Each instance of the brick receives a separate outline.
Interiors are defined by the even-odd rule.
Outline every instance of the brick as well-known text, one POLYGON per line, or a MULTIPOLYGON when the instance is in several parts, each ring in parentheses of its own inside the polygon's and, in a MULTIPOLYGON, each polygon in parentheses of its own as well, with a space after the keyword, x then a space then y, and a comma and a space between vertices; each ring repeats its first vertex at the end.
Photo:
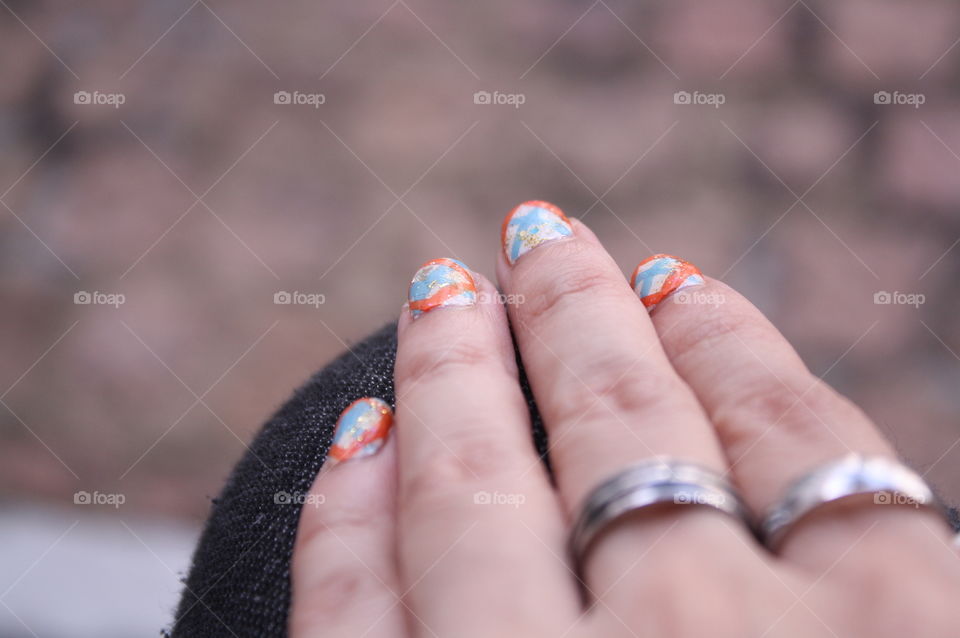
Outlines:
MULTIPOLYGON (((860 125, 847 116, 845 112, 832 103, 799 95, 779 102, 749 105, 743 109, 750 113, 750 125, 742 127, 740 134, 770 168, 800 194, 811 185, 838 160, 862 132, 856 129, 860 125)), ((856 152, 853 151, 842 160, 848 166, 855 162, 856 152)))
POLYGON ((923 106, 916 113, 909 107, 900 107, 893 115, 883 119, 879 126, 884 148, 879 155, 879 172, 881 176, 878 186, 905 205, 932 207, 954 217, 960 215, 960 181, 956 177, 960 171, 960 159, 954 155, 960 155, 960 121, 955 116, 957 107, 950 109, 943 108, 928 112, 923 106))
POLYGON ((729 73, 728 80, 733 81, 784 70, 790 62, 789 30, 790 14, 771 29, 786 8, 777 4, 755 0, 737 0, 733 2, 710 3, 685 0, 670 3, 669 9, 664 10, 651 40, 653 48, 670 64, 681 78, 686 80, 689 76, 715 78, 728 71, 732 65, 737 64, 729 73))
MULTIPOLYGON (((824 68, 837 79, 858 84, 871 84, 879 81, 857 60, 857 55, 883 82, 896 81, 915 81, 947 50, 960 34, 957 28, 960 11, 955 3, 939 1, 917 2, 878 2, 871 0, 854 0, 846 2, 830 2, 820 6, 811 5, 817 13, 835 33, 837 38, 827 32, 821 36, 824 49, 824 68)), ((956 67, 960 51, 954 49, 952 54, 940 62, 928 78, 943 78, 956 67)))

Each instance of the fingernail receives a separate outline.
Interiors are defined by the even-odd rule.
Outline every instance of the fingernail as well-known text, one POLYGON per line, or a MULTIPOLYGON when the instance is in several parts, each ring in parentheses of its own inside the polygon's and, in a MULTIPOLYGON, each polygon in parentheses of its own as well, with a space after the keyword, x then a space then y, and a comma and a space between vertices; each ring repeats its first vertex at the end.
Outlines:
POLYGON ((651 311, 665 298, 680 289, 696 285, 703 285, 705 281, 699 269, 691 263, 676 257, 664 254, 656 254, 642 261, 634 271, 630 284, 646 308, 651 311))
POLYGON ((342 412, 337 422, 332 443, 328 453, 328 464, 333 464, 355 458, 367 457, 376 453, 385 443, 393 422, 393 411, 387 403, 377 398, 364 397, 353 402, 342 412))
POLYGON ((477 299, 477 288, 469 269, 463 262, 449 258, 441 258, 428 261, 417 271, 410 284, 408 297, 411 316, 415 319, 424 313, 439 307, 456 306, 470 306, 475 304, 477 299))
POLYGON ((534 200, 522 203, 511 211, 503 222, 501 236, 503 248, 507 259, 511 265, 521 256, 543 243, 571 236, 573 231, 568 219, 559 208, 547 202, 534 200))

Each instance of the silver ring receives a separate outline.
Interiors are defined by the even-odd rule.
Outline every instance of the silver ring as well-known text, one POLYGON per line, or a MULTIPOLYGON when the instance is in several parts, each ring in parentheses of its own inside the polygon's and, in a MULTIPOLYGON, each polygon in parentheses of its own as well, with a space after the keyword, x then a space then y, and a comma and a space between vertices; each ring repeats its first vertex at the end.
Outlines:
POLYGON ((718 473, 698 465, 674 459, 650 459, 627 468, 599 485, 586 498, 570 534, 569 547, 578 575, 582 575, 582 567, 587 551, 602 530, 629 513, 659 504, 709 506, 742 520, 752 530, 751 517, 742 500, 731 484, 718 473))
POLYGON ((860 495, 874 495, 873 502, 879 505, 889 504, 931 508, 944 511, 930 488, 919 474, 902 464, 883 457, 867 457, 857 454, 851 454, 812 470, 788 487, 783 498, 769 510, 761 525, 761 533, 764 543, 772 550, 776 550, 796 523, 815 509, 838 500, 860 495))

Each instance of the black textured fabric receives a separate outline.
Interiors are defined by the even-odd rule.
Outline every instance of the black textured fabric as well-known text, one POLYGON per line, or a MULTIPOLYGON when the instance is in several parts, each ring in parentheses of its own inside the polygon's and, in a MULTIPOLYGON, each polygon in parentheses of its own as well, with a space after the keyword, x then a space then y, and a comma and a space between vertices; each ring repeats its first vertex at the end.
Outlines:
MULTIPOLYGON (((393 368, 396 350, 396 324, 389 324, 316 373, 265 425, 234 470, 220 496, 213 501, 210 517, 199 541, 176 615, 172 633, 173 638, 248 637, 285 637, 290 596, 290 560, 301 508, 274 501, 277 493, 306 494, 326 457, 338 415, 356 398, 375 395, 394 405, 393 368)), ((521 379, 534 424, 534 441, 543 458, 546 454, 546 437, 525 377, 521 379)))
MULTIPOLYGON (((394 405, 393 368, 396 350, 396 325, 390 323, 313 376, 265 425, 233 472, 219 497, 213 501, 210 517, 196 549, 172 629, 172 638, 269 637, 286 636, 287 613, 290 601, 290 562, 300 511, 297 505, 274 502, 277 493, 306 494, 325 458, 338 415, 355 398, 375 395, 394 405)), ((542 458, 546 458, 546 436, 521 366, 521 382, 531 412, 534 440, 542 458)), ((955 526, 960 525, 956 510, 950 513, 955 526)))

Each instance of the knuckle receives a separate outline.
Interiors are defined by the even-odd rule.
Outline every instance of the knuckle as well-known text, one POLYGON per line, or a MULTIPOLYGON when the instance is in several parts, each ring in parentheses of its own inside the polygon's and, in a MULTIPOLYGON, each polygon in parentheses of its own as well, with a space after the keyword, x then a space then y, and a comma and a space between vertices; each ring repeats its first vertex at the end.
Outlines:
POLYGON ((425 347, 415 347, 407 349, 397 361, 396 377, 401 388, 406 383, 426 381, 457 372, 466 372, 479 369, 489 369, 494 367, 505 368, 500 351, 491 345, 484 344, 468 336, 448 344, 442 342, 438 344, 425 347))
POLYGON ((290 622, 293 635, 308 635, 318 627, 333 626, 350 618, 358 613, 358 607, 375 606, 386 596, 392 596, 390 587, 376 577, 356 555, 363 552, 362 548, 375 546, 379 541, 375 531, 386 525, 385 514, 362 508, 336 507, 322 512, 304 511, 295 543, 291 571, 295 587, 290 622))
POLYGON ((474 425, 465 424, 459 428, 455 434, 447 435, 432 455, 409 469, 405 479, 404 493, 405 509, 415 512, 415 516, 431 515, 472 504, 473 492, 501 478, 508 478, 510 472, 518 467, 518 450, 506 438, 493 435, 488 424, 478 422, 474 425))
POLYGON ((299 583, 294 593, 293 610, 290 617, 291 636, 310 636, 320 627, 336 626, 358 613, 357 606, 369 605, 388 593, 380 582, 362 566, 358 564, 333 567, 326 567, 312 571, 299 583))
POLYGON ((664 341, 672 360, 680 360, 690 356, 696 356, 702 353, 706 356, 714 351, 716 345, 728 341, 739 342, 745 344, 767 341, 775 334, 766 320, 754 315, 737 312, 727 307, 718 308, 706 307, 697 307, 696 312, 684 313, 686 321, 681 320, 683 325, 672 331, 669 339, 664 341))
POLYGON ((595 358, 583 368, 576 378, 560 387, 553 398, 554 411, 561 423, 580 420, 587 413, 598 410, 631 417, 666 403, 675 403, 684 391, 682 383, 678 378, 643 361, 618 353, 595 358))
POLYGON ((526 303, 519 307, 523 321, 537 325, 555 312, 569 304, 597 303, 612 293, 622 294, 624 287, 624 280, 612 277, 606 269, 597 268, 577 253, 569 259, 558 260, 559 265, 546 269, 542 268, 530 272, 527 282, 521 282, 520 287, 529 291, 526 296, 526 303))
POLYGON ((731 396, 714 411, 713 419, 725 444, 736 457, 750 449, 756 441, 759 432, 763 432, 770 428, 777 429, 798 443, 816 444, 835 437, 830 432, 822 416, 836 411, 839 399, 835 393, 808 373, 801 373, 799 382, 783 381, 772 375, 741 385, 744 389, 731 396))
POLYGON ((321 548, 334 545, 340 545, 340 539, 349 536, 358 536, 367 534, 381 524, 383 516, 378 510, 354 506, 340 506, 338 507, 325 507, 321 510, 304 509, 301 516, 296 544, 298 548, 321 548))

